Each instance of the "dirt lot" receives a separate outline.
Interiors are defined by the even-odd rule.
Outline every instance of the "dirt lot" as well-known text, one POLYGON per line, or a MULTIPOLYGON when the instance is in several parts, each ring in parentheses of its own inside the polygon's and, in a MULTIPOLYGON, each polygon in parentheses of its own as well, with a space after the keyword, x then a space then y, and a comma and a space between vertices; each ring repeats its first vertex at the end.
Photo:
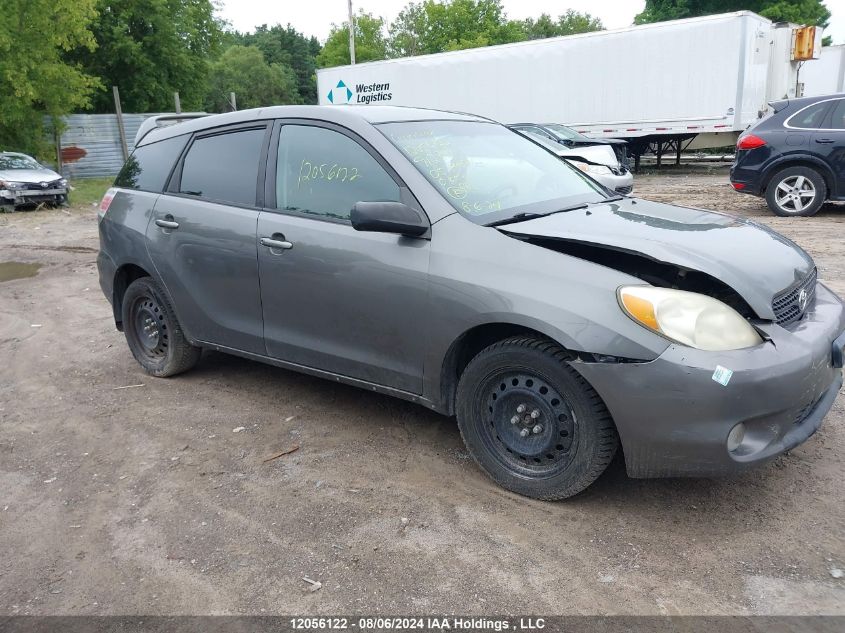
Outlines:
MULTIPOLYGON (((840 397, 821 431, 805 445, 754 473, 727 480, 631 480, 618 460, 591 490, 567 502, 543 504, 497 489, 467 457, 454 422, 413 405, 221 354, 208 352, 197 369, 176 379, 154 379, 142 373, 117 330, 97 283, 95 209, 78 208, 0 215, 0 260, 42 264, 37 275, 0 284, 0 614, 483 613, 606 614, 845 613, 845 579, 835 579, 830 571, 845 568, 845 403, 840 397), (296 444, 300 450, 265 463, 266 458, 296 444), (319 591, 309 592, 304 575, 323 584, 319 591)), ((828 209, 811 219, 779 219, 769 215, 760 201, 730 191, 724 170, 640 176, 637 193, 652 199, 733 211, 766 222, 795 240, 815 256, 824 280, 845 296, 845 209, 828 209)))

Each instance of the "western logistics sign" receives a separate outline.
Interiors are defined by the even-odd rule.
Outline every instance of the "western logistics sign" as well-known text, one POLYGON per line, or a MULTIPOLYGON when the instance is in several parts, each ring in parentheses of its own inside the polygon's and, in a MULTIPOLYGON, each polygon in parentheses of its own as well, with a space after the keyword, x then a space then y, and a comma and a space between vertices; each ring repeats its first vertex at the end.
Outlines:
POLYGON ((327 96, 329 102, 333 104, 347 104, 351 103, 366 104, 377 102, 389 101, 393 98, 390 89, 390 83, 382 83, 356 84, 354 91, 341 79, 334 88, 330 90, 327 96))

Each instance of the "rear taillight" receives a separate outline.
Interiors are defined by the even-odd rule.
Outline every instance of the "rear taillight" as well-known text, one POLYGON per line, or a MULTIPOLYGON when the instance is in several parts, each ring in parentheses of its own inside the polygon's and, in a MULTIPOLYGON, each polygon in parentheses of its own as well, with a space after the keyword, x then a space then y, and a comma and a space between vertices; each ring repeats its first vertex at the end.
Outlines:
POLYGON ((746 185, 745 183, 733 182, 735 183, 731 183, 732 187, 736 190, 741 190, 745 189, 746 185))
POLYGON ((742 150, 749 150, 758 148, 766 145, 766 141, 759 137, 752 134, 748 134, 739 138, 737 144, 737 149, 742 150))
POLYGON ((104 214, 109 210, 110 205, 116 194, 116 189, 110 188, 105 194, 101 201, 99 206, 99 210, 104 214))

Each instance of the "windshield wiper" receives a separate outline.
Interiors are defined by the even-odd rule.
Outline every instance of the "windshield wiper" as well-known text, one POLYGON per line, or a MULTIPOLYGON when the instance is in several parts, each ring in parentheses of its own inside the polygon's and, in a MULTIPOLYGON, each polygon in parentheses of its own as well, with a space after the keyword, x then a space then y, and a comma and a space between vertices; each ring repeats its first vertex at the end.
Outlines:
POLYGON ((513 216, 486 224, 483 226, 492 227, 499 226, 507 224, 514 223, 546 216, 546 214, 521 212, 516 214, 513 216))
POLYGON ((544 217, 559 213, 562 213, 587 208, 589 203, 582 203, 572 206, 566 207, 545 213, 518 213, 508 218, 492 222, 484 225, 488 227, 493 227, 544 217))

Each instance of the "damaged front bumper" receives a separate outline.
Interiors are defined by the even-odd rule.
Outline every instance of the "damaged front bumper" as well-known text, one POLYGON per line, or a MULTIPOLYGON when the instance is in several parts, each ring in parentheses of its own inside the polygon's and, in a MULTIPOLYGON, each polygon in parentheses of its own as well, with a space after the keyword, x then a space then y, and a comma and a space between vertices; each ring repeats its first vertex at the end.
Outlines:
POLYGON ((34 189, 0 189, 0 205, 13 207, 44 203, 66 203, 68 191, 67 187, 54 187, 47 189, 36 188, 34 189))
POLYGON ((723 352, 709 352, 671 344, 655 361, 639 363, 572 362, 572 366, 586 378, 603 398, 618 428, 630 477, 713 476, 736 472, 769 460, 807 440, 820 427, 842 384, 842 347, 845 342, 845 314, 841 300, 823 285, 818 283, 815 302, 801 321, 784 328, 771 323, 759 327, 770 339, 755 348, 723 352), (728 435, 740 422, 745 426, 744 438, 734 450, 728 450, 728 435))

